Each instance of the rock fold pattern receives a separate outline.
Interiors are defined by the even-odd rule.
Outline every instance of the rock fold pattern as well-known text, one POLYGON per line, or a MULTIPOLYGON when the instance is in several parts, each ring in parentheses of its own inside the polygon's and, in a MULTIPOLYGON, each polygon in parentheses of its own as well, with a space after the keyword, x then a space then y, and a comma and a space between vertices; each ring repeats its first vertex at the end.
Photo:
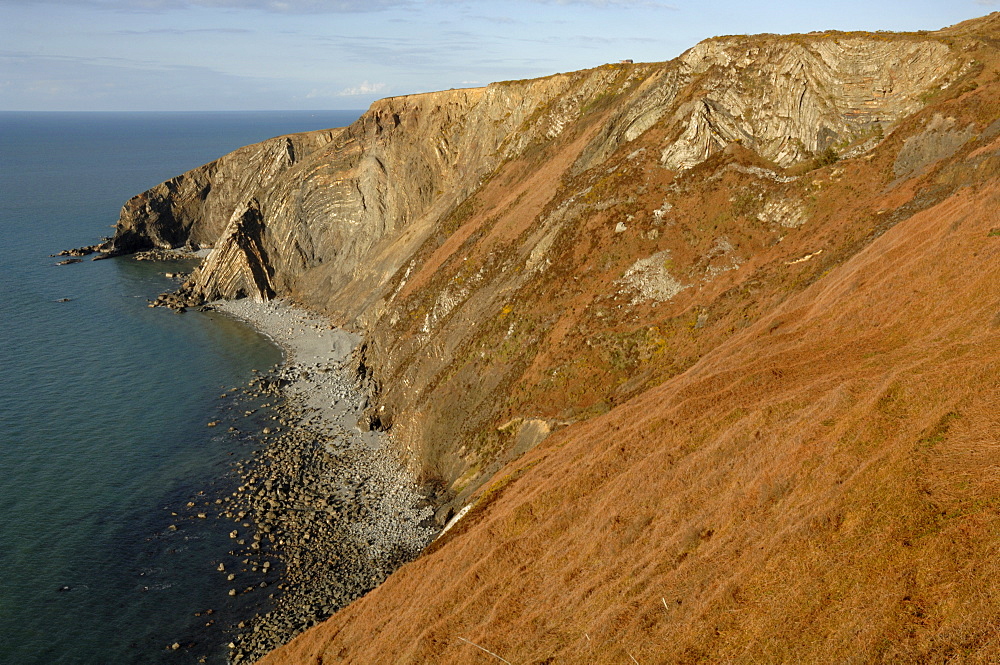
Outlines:
POLYGON ((998 298, 989 278, 998 268, 1000 153, 1000 14, 937 32, 738 36, 707 40, 669 63, 612 64, 581 72, 379 101, 350 127, 253 145, 160 186, 126 204, 114 243, 117 249, 208 244, 215 250, 181 289, 189 304, 217 298, 289 296, 363 336, 358 371, 377 389, 362 417, 366 426, 385 431, 434 499, 438 522, 452 521, 447 533, 372 592, 270 656, 265 662, 469 662, 473 641, 510 662, 916 662, 996 660, 999 612, 994 534, 998 532, 996 427, 998 298))

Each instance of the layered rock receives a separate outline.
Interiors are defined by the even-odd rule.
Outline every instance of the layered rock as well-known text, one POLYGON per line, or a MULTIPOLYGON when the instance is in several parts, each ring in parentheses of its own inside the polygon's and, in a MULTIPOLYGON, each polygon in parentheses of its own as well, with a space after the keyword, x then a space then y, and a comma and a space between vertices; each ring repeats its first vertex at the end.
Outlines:
POLYGON ((683 55, 680 60, 698 80, 694 99, 680 106, 675 119, 684 129, 678 140, 664 149, 661 161, 670 168, 690 168, 732 142, 738 142, 785 168, 837 145, 844 146, 866 136, 881 135, 924 104, 919 97, 932 90, 950 85, 958 72, 955 57, 947 45, 933 40, 895 37, 883 39, 833 33, 792 39, 777 37, 727 38, 705 41, 683 55))
MULTIPOLYGON (((632 302, 683 302, 694 293, 691 269, 714 279, 744 264, 736 236, 715 237, 697 256, 669 230, 669 198, 653 192, 675 174, 720 157, 755 183, 752 218, 773 229, 799 228, 810 216, 797 195, 765 201, 767 188, 794 180, 773 170, 817 163, 841 152, 869 150, 926 100, 977 74, 971 58, 939 35, 830 35, 732 37, 705 41, 674 61, 660 64, 619 64, 541 79, 381 100, 349 128, 277 138, 242 149, 137 196, 125 205, 113 243, 114 252, 189 244, 215 247, 213 253, 181 289, 181 305, 219 298, 291 296, 368 335, 371 371, 384 390, 369 419, 382 428, 395 423, 398 440, 418 469, 464 496, 491 475, 515 448, 494 428, 512 418, 534 417, 528 397, 515 398, 518 384, 536 387, 552 323, 518 311, 498 330, 509 300, 565 274, 581 276, 594 268, 572 250, 573 237, 609 222, 624 239, 638 223, 647 242, 618 253, 599 267, 632 302), (543 334, 524 333, 521 347, 499 356, 475 355, 475 345, 507 345, 523 325, 543 334)), ((630 393, 602 390, 543 409, 552 423, 572 420, 630 393)))
MULTIPOLYGON (((947 563, 972 551, 980 564, 990 547, 967 534, 997 525, 973 499, 987 490, 967 463, 962 487, 944 487, 947 471, 978 432, 992 431, 983 396, 991 394, 990 350, 996 307, 976 266, 996 261, 990 216, 997 199, 1000 17, 933 33, 729 37, 706 41, 670 63, 613 65, 536 80, 381 100, 349 128, 251 146, 139 196, 127 205, 115 241, 117 248, 193 243, 216 247, 182 292, 188 300, 289 295, 365 335, 361 369, 380 389, 365 418, 372 427, 391 430, 399 450, 456 512, 467 514, 423 559, 335 619, 330 632, 312 631, 271 662, 344 658, 358 662, 468 662, 467 642, 495 637, 504 654, 517 661, 619 662, 663 660, 660 645, 684 645, 678 660, 812 660, 836 653, 840 659, 933 659, 938 652, 902 609, 866 618, 865 632, 850 622, 867 595, 818 574, 847 560, 881 580, 878 538, 893 538, 891 594, 879 607, 933 607, 950 649, 980 649, 985 642, 965 630, 929 590, 935 569, 971 599, 961 565, 947 563), (968 414, 962 441, 939 458, 927 451, 947 438, 953 412, 968 414), (789 570, 810 572, 809 583, 794 591, 780 587, 789 570), (800 622, 825 640, 807 643, 781 631, 800 622), (906 650, 879 647, 906 634, 906 650), (963 532, 943 524, 970 516, 963 532)), ((996 623, 983 600, 974 617, 975 629, 996 623)))
POLYGON ((919 96, 953 83, 963 61, 946 45, 934 39, 909 37, 874 38, 835 34, 823 36, 731 38, 706 41, 674 61, 660 65, 611 66, 534 81, 495 84, 485 88, 392 98, 377 103, 351 128, 279 138, 244 148, 138 195, 125 204, 112 247, 115 253, 188 244, 219 247, 224 255, 209 263, 191 289, 194 299, 302 291, 326 293, 324 305, 353 319, 365 313, 387 281, 446 214, 457 207, 499 165, 518 157, 527 149, 554 143, 568 127, 584 124, 595 111, 614 110, 574 163, 574 174, 596 167, 613 152, 658 125, 664 129, 661 163, 672 170, 690 168, 735 141, 784 167, 802 162, 835 145, 844 146, 863 137, 881 135, 920 105, 919 96), (259 237, 249 240, 244 234, 251 226, 259 237), (248 226, 249 217, 259 216, 262 224, 248 226))
POLYGON ((339 134, 339 130, 322 130, 272 139, 239 149, 203 166, 171 179, 132 198, 124 204, 109 250, 115 254, 129 253, 152 248, 168 249, 191 244, 210 247, 217 242, 239 204, 246 201, 257 191, 271 184, 292 165, 339 134))

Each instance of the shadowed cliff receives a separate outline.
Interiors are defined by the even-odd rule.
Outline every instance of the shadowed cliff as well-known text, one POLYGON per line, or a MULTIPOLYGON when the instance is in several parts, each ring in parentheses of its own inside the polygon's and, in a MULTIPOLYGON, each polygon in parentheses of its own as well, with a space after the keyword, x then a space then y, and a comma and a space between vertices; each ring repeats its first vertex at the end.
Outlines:
POLYGON ((998 16, 937 32, 732 36, 705 41, 669 63, 613 65, 541 79, 379 101, 350 128, 253 145, 133 199, 124 208, 114 246, 212 244, 216 249, 182 292, 192 303, 218 297, 290 295, 366 335, 364 366, 381 390, 368 415, 372 426, 391 430, 402 453, 447 504, 473 508, 424 555, 367 596, 264 662, 471 662, 483 645, 511 662, 857 661, 988 660, 995 654, 997 493, 996 338, 1000 297, 990 280, 1000 258, 998 16))

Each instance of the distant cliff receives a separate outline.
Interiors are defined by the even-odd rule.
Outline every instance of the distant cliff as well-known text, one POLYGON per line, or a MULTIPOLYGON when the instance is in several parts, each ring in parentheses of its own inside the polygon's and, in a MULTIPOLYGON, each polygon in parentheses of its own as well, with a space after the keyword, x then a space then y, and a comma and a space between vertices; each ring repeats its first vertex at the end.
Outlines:
POLYGON ((190 244, 212 245, 219 239, 234 213, 236 202, 269 185, 305 156, 334 139, 343 130, 323 130, 309 133, 271 139, 262 143, 241 148, 215 161, 176 177, 133 197, 123 206, 111 249, 117 254, 155 248, 168 249, 190 244))
MULTIPOLYGON (((693 167, 734 145, 752 152, 767 168, 794 167, 869 150, 931 95, 959 84, 973 73, 974 61, 936 35, 829 34, 721 38, 705 41, 675 60, 664 64, 618 64, 536 80, 381 100, 349 128, 272 139, 240 150, 142 193, 125 204, 113 243, 116 252, 194 244, 216 248, 182 293, 192 302, 246 296, 265 299, 283 293, 331 313, 341 324, 367 331, 372 352, 369 363, 386 392, 372 420, 400 424, 399 435, 425 470, 451 484, 475 467, 478 480, 499 451, 457 462, 451 444, 438 451, 440 439, 469 444, 468 438, 499 417, 529 418, 539 414, 508 411, 491 391, 461 391, 461 417, 447 416, 455 401, 431 393, 454 390, 441 379, 466 371, 479 382, 483 374, 454 353, 491 325, 509 297, 545 280, 557 237, 570 238, 583 217, 611 217, 615 208, 629 207, 622 224, 639 215, 645 224, 669 197, 654 200, 649 183, 693 167)), ((535 360, 529 346, 485 373, 508 392, 535 360)), ((610 275, 621 273, 635 261, 630 250, 600 270, 610 275)), ((665 234, 650 241, 647 256, 668 250, 674 239, 665 234)), ((583 269, 579 257, 562 257, 557 274, 583 269)), ((509 324, 525 323, 521 312, 511 312, 509 324)), ((778 211, 773 201, 767 214, 800 214, 778 211)))
POLYGON ((351 127, 273 139, 237 151, 140 194, 125 204, 113 243, 115 253, 196 243, 221 249, 200 274, 192 295, 202 298, 273 295, 307 289, 311 300, 324 302, 350 320, 366 314, 391 277, 430 234, 498 168, 539 151, 576 142, 572 164, 562 164, 560 173, 575 176, 599 167, 616 150, 652 130, 658 137, 656 151, 645 160, 674 171, 693 167, 732 143, 739 143, 782 168, 868 146, 921 106, 923 97, 968 75, 972 63, 934 36, 830 34, 791 37, 766 36, 721 38, 703 42, 672 62, 649 65, 614 65, 532 81, 504 82, 482 88, 391 98, 378 102, 351 127))
MULTIPOLYGON (((705 41, 667 64, 616 64, 541 79, 381 100, 349 128, 276 139, 243 149, 149 191, 125 204, 114 242, 116 251, 191 243, 215 248, 181 293, 192 304, 216 298, 291 296, 365 335, 363 369, 380 390, 367 415, 371 426, 391 430, 404 457, 455 507, 476 507, 426 556, 268 662, 302 662, 340 655, 352 662, 468 662, 468 640, 496 643, 512 662, 609 662, 750 661, 932 659, 948 630, 960 632, 910 547, 942 569, 949 585, 962 576, 962 555, 944 544, 957 511, 971 510, 975 492, 989 496, 962 529, 998 528, 996 501, 955 452, 931 453, 958 426, 964 441, 993 426, 981 397, 996 387, 977 369, 998 361, 990 336, 1000 304, 978 271, 1000 268, 989 214, 997 209, 1000 19, 996 16, 925 34, 827 33, 725 37, 705 41), (834 550, 869 576, 847 584, 851 571, 819 583, 834 550), (902 543, 881 562, 913 575, 881 577, 878 546, 891 533, 902 543), (969 485, 944 488, 952 463, 969 485), (940 631, 917 621, 931 606, 940 631), (783 580, 800 574, 811 582, 786 589, 783 580), (785 633, 791 625, 816 638, 814 643, 785 633), (371 626, 385 626, 375 640, 358 637, 371 626), (882 530, 865 541, 865 523, 882 530), (757 581, 751 588, 724 569, 757 581)), ((983 561, 988 546, 976 539, 967 550, 983 561)), ((974 625, 990 625, 995 613, 982 608, 974 625)))

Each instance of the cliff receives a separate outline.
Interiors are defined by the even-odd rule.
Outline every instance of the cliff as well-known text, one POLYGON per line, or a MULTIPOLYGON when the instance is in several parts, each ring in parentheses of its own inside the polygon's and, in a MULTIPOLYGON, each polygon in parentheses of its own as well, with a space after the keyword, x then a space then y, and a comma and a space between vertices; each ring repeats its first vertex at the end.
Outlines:
POLYGON ((936 32, 740 36, 707 40, 670 63, 613 65, 537 80, 382 100, 348 129, 265 142, 184 175, 126 204, 114 243, 122 251, 145 245, 212 244, 216 249, 182 292, 191 303, 218 297, 289 295, 366 336, 364 368, 381 390, 367 417, 373 427, 391 429, 401 452, 450 505, 473 507, 430 551, 363 598, 264 662, 470 662, 480 645, 512 662, 645 662, 989 659, 998 652, 994 535, 999 525, 995 410, 999 295, 989 279, 1000 260, 997 175, 1000 168, 999 16, 936 32))
MULTIPOLYGON (((738 145, 753 153, 764 170, 801 166, 842 153, 863 153, 922 105, 924 96, 959 85, 973 74, 974 59, 935 35, 831 35, 734 37, 708 40, 670 63, 608 66, 539 80, 497 83, 488 87, 381 100, 348 129, 275 139, 245 148, 130 200, 123 210, 114 242, 115 251, 196 243, 216 249, 183 292, 190 302, 245 296, 267 298, 281 292, 330 313, 340 324, 367 332, 373 375, 386 391, 371 418, 384 428, 392 422, 415 464, 456 491, 474 488, 508 457, 495 427, 516 419, 574 420, 580 412, 613 404, 619 396, 590 391, 543 410, 524 397, 512 404, 494 393, 539 380, 526 376, 545 344, 508 341, 523 327, 546 334, 555 322, 542 320, 541 311, 506 311, 515 297, 583 276, 594 269, 556 244, 577 245, 583 234, 597 232, 624 249, 597 268, 604 278, 614 280, 642 258, 689 251, 675 244, 681 236, 658 229, 670 218, 652 216, 673 198, 665 189, 672 177, 738 145), (497 358, 475 357, 474 346, 517 347, 497 358), (636 245, 637 227, 618 235, 613 228, 637 218, 646 240, 636 245), (484 376, 491 386, 454 395, 454 381, 478 384, 484 376), (495 317, 505 319, 501 336, 495 317)), ((796 217, 798 209, 770 201, 765 214, 796 217)), ((635 279, 666 280, 655 266, 635 279)), ((559 312, 566 296, 548 293, 553 312, 559 312)))

